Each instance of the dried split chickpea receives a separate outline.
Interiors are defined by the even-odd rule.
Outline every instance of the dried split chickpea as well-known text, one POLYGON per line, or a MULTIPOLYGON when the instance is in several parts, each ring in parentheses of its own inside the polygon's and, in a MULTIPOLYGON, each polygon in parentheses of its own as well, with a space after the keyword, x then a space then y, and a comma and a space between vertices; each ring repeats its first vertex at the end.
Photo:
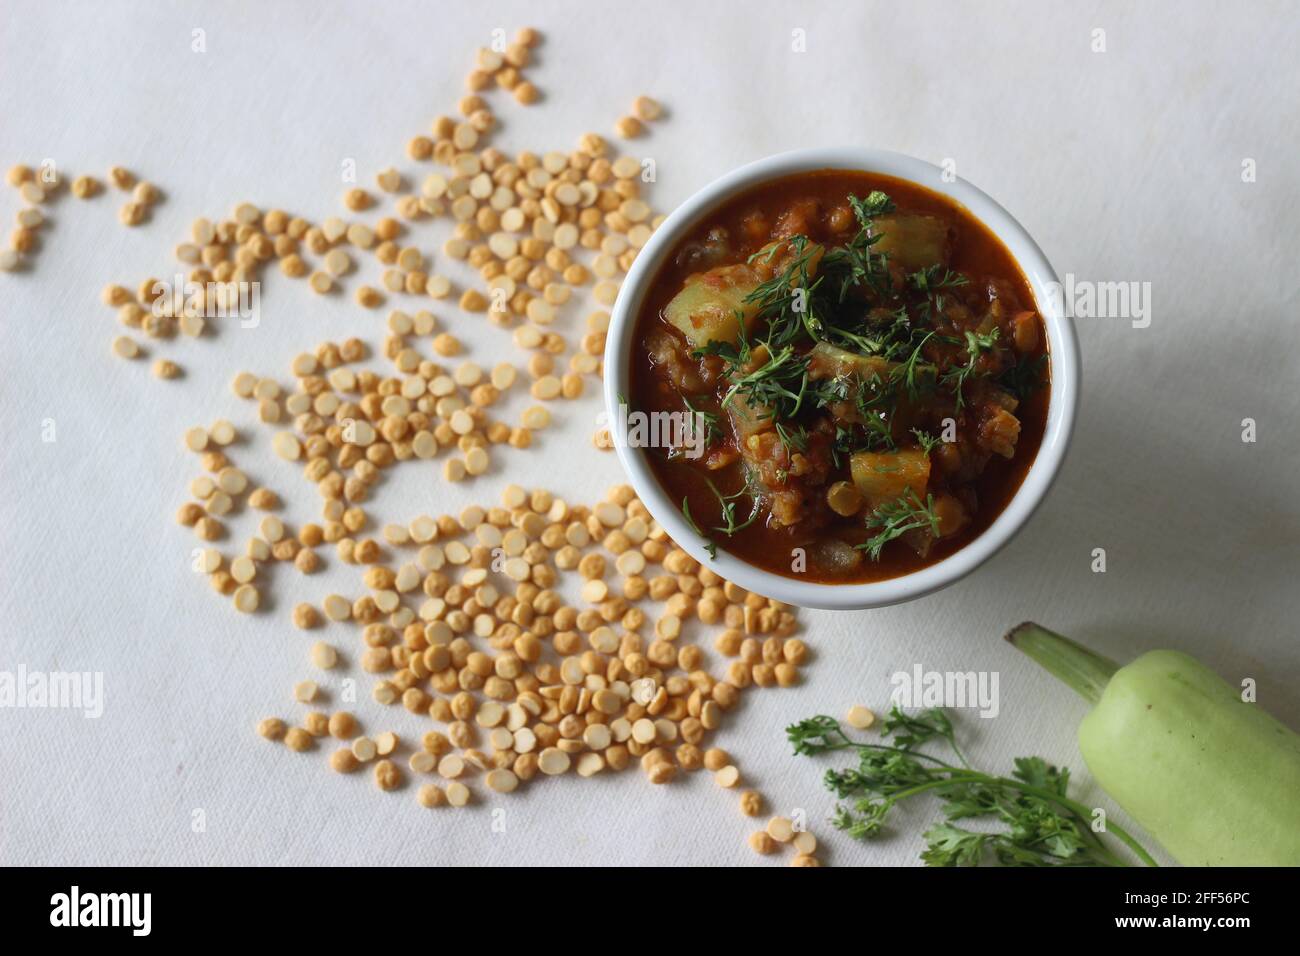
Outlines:
POLYGON ((380 761, 375 765, 374 774, 375 784, 382 790, 388 792, 396 789, 401 785, 403 777, 400 768, 390 760, 385 759, 380 761))
POLYGON ((770 819, 765 829, 769 836, 778 843, 789 843, 794 837, 795 832, 791 820, 785 817, 775 816, 770 819))
POLYGON ((602 771, 606 765, 604 758, 598 753, 587 752, 580 755, 575 768, 578 775, 584 777, 591 777, 602 771))
POLYGON ((352 744, 350 749, 360 762, 368 762, 373 759, 377 754, 377 748, 373 740, 367 737, 363 736, 355 739, 352 744))
POLYGON ((278 498, 275 493, 265 488, 257 488, 249 494, 248 501, 249 506, 259 510, 267 510, 272 509, 278 506, 278 498))
POLYGON ((355 294, 355 301, 364 308, 377 308, 382 305, 385 300, 383 294, 369 285, 363 285, 358 288, 355 294))
POLYGON ((325 736, 328 726, 328 716, 320 712, 310 712, 304 716, 303 727, 312 737, 317 738, 325 736))
POLYGON ((112 350, 118 357, 130 360, 140 357, 141 353, 141 349, 138 343, 133 339, 127 336, 119 336, 114 339, 112 343, 112 350))
MULTIPOLYGON (((32 251, 36 244, 37 236, 34 228, 21 225, 11 233, 10 245, 12 250, 19 253, 27 253, 32 251)), ((39 217, 39 212, 35 210, 23 210, 24 213, 34 213, 39 217)), ((23 212, 19 214, 20 224, 23 216, 23 212)))
POLYGON ((852 728, 864 730, 870 728, 875 722, 875 714, 869 709, 860 705, 853 705, 848 710, 846 716, 846 721, 852 728))
POLYGON ((353 739, 357 732, 357 723, 354 715, 345 711, 339 711, 330 716, 328 723, 328 733, 336 739, 343 740, 353 739))
POLYGON ((648 96, 643 95, 636 98, 633 104, 633 111, 640 120, 648 122, 656 120, 662 116, 663 110, 659 102, 648 96))
POLYGON ((166 359, 157 359, 152 366, 152 371, 155 376, 160 379, 167 380, 174 379, 180 376, 181 370, 179 366, 173 361, 166 359))
POLYGON ((315 745, 313 737, 304 728, 294 727, 286 731, 284 739, 286 746, 297 753, 312 749, 315 745))
POLYGON ((752 817, 760 814, 762 810, 763 804, 762 796, 757 791, 749 790, 743 792, 740 797, 740 810, 743 815, 752 817))
MULTIPOLYGON (((321 623, 319 614, 315 607, 307 602, 296 605, 292 613, 292 619, 295 626, 301 629, 310 629, 318 627, 321 623)), ((334 664, 322 665, 317 666, 329 667, 334 664)))
POLYGON ((114 166, 109 169, 108 174, 109 181, 117 188, 124 191, 129 190, 135 185, 136 179, 133 173, 120 166, 114 166))
POLYGON ((623 116, 614 124, 614 129, 616 133, 620 138, 627 139, 635 138, 641 136, 644 132, 644 126, 640 120, 632 116, 623 116))
POLYGON ((650 783, 658 785, 669 783, 676 777, 677 771, 677 765, 664 761, 654 763, 647 771, 647 777, 650 783))
MULTIPOLYGON (((256 564, 252 558, 247 556, 240 556, 231 562, 230 572, 233 579, 240 584, 247 584, 255 579, 257 571, 256 564)), ((210 502, 209 509, 213 508, 210 502)))
POLYGON ((534 398, 542 400, 550 400, 560 396, 563 386, 559 377, 552 375, 544 375, 531 385, 531 392, 534 398))
POLYGON ((471 796, 471 791, 463 784, 458 781, 454 781, 447 785, 445 792, 447 801, 451 806, 458 807, 463 807, 469 803, 471 796))
POLYGON ((373 203, 372 197, 364 189, 358 188, 354 188, 345 192, 343 200, 346 207, 350 210, 356 212, 363 211, 371 207, 373 203))
POLYGON ((256 611, 260 603, 260 595, 256 587, 250 584, 243 584, 234 591, 233 602, 236 609, 243 613, 252 613, 256 611))
POLYGON ((417 800, 424 808, 433 808, 445 805, 448 797, 441 787, 433 784, 426 784, 421 786, 417 794, 417 800))
POLYGON ((706 769, 715 772, 719 771, 730 764, 730 756, 724 751, 718 748, 711 748, 704 753, 704 765, 706 769))
POLYGON ((323 258, 323 265, 326 272, 333 276, 338 277, 345 275, 353 269, 353 262, 347 251, 341 248, 334 248, 323 258))
POLYGON ((148 206, 133 202, 128 202, 120 208, 118 217, 120 222, 124 225, 131 227, 136 226, 144 222, 147 215, 148 206))
POLYGON ((330 755, 330 767, 338 773, 352 773, 360 766, 360 761, 350 748, 340 747, 330 755))
POLYGON ((778 847, 777 843, 771 838, 767 832, 760 830, 752 833, 748 839, 750 847, 757 853, 764 855, 768 855, 776 851, 778 847))
POLYGON ((161 198, 160 190, 154 185, 146 181, 139 181, 132 190, 133 201, 140 206, 147 207, 157 204, 161 198))
POLYGON ((538 769, 548 775, 558 775, 566 773, 571 765, 570 755, 565 751, 552 747, 548 747, 541 752, 538 758, 538 769))

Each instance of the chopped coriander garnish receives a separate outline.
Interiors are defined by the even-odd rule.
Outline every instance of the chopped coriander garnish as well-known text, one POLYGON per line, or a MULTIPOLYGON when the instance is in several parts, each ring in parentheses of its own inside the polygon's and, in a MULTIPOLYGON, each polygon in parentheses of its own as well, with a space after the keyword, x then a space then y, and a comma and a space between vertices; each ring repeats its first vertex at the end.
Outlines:
POLYGON ((788 454, 806 451, 808 446, 808 432, 802 425, 796 424, 791 425, 777 421, 774 425, 777 435, 788 454))
POLYGON ((1033 358, 1023 359, 1006 370, 999 379, 999 385, 1016 398, 1022 400, 1026 398, 1044 383, 1044 373, 1047 363, 1047 355, 1043 354, 1033 358))
POLYGON ((689 501, 688 497, 683 497, 681 506, 681 510, 683 515, 693 531, 701 537, 705 542, 704 546, 711 558, 716 559, 717 555, 717 546, 700 527, 690 512, 689 501))
POLYGON ((751 524, 758 518, 759 509, 748 488, 742 488, 730 495, 724 495, 710 479, 706 479, 709 487, 719 502, 721 509, 721 518, 724 524, 713 528, 731 537, 751 524), (751 510, 748 518, 742 521, 737 520, 736 507, 737 501, 743 497, 751 497, 751 510))
POLYGON ((908 356, 896 366, 891 378, 895 385, 902 385, 910 398, 916 399, 927 385, 933 385, 936 367, 923 361, 922 348, 937 334, 931 330, 922 334, 919 340, 913 343, 910 338, 905 348, 908 356))
POLYGON ((937 438, 920 429, 914 428, 910 431, 917 439, 923 451, 928 455, 934 448, 943 443, 942 438, 937 438))
POLYGON ((928 493, 924 502, 909 488, 899 498, 881 505, 874 510, 867 519, 867 529, 880 528, 879 532, 867 541, 855 547, 866 551, 871 560, 878 561, 885 545, 912 530, 929 529, 936 538, 939 533, 939 520, 934 508, 934 497, 928 493))
POLYGON ((978 333, 967 330, 965 334, 967 357, 965 364, 951 368, 940 379, 941 384, 951 389, 955 397, 955 406, 959 412, 964 406, 963 389, 969 377, 976 373, 976 368, 979 357, 984 353, 991 350, 997 343, 1000 333, 996 327, 987 333, 978 333))
POLYGON ((704 442, 706 446, 717 444, 723 437, 723 432, 720 426, 720 415, 697 406, 688 396, 682 394, 682 400, 688 410, 704 425, 704 442))
POLYGON ((916 291, 924 293, 934 293, 967 285, 969 281, 968 277, 963 274, 936 263, 924 269, 912 273, 907 276, 908 285, 916 291))

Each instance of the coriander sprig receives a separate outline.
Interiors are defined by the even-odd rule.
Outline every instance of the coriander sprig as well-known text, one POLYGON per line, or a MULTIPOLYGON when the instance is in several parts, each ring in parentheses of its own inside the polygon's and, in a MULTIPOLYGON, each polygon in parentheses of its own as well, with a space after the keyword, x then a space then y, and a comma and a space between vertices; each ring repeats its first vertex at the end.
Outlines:
MULTIPOLYGON (((1011 776, 998 776, 971 768, 957 747, 953 725, 944 710, 932 709, 908 716, 895 705, 882 725, 881 738, 892 738, 892 743, 868 743, 851 740, 833 717, 821 715, 787 727, 787 736, 797 755, 815 755, 844 750, 856 752, 858 766, 827 771, 824 784, 844 803, 836 804, 833 823, 859 840, 881 836, 895 806, 927 792, 941 798, 943 819, 924 832, 926 847, 920 858, 930 866, 970 866, 992 861, 1007 866, 1130 866, 1108 839, 1091 829, 1093 810, 1068 797, 1069 772, 1036 757, 1016 758, 1011 776), (959 762, 947 761, 920 749, 934 741, 945 742, 959 762), (988 830, 969 830, 953 821, 977 818, 992 824, 988 830)), ((1157 866, 1150 854, 1123 828, 1111 821, 1107 831, 1132 851, 1144 865, 1157 866)))

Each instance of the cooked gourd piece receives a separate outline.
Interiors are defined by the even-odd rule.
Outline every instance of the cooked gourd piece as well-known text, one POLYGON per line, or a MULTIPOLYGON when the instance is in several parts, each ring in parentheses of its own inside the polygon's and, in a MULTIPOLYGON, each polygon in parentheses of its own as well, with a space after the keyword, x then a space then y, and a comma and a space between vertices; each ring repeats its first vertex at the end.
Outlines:
POLYGON ((809 353, 809 377, 814 380, 834 380, 832 394, 843 396, 841 401, 827 401, 824 407, 833 420, 842 424, 866 424, 863 401, 888 387, 892 373, 898 364, 880 357, 857 354, 820 341, 809 353))
POLYGON ((812 379, 835 378, 843 376, 855 375, 863 382, 869 382, 877 375, 882 381, 886 380, 897 363, 875 356, 861 355, 824 342, 818 342, 810 352, 809 365, 809 374, 812 379))
POLYGON ((737 437, 742 440, 750 435, 773 427, 771 407, 764 405, 751 403, 742 394, 736 393, 726 407, 728 416, 737 437))
POLYGON ((712 341, 736 342, 739 334, 739 321, 745 321, 747 331, 758 311, 758 302, 745 303, 745 299, 759 284, 761 280, 756 270, 746 262, 735 265, 719 267, 689 276, 682 289, 664 308, 664 318, 682 332, 692 348, 700 348, 712 341))
MULTIPOLYGON (((786 267, 795 251, 790 242, 778 241, 759 251, 750 262, 718 267, 688 276, 682 289, 664 308, 664 318, 683 333, 692 348, 699 348, 713 341, 735 343, 739 336, 740 322, 744 321, 746 331, 750 330, 761 303, 746 300, 755 289, 778 269, 786 267)), ((824 252, 823 246, 810 242, 799 254, 806 258, 804 269, 811 281, 824 252)))
POLYGON ((872 251, 886 254, 890 260, 910 273, 938 264, 948 266, 951 257, 952 235, 949 226, 939 218, 922 215, 893 214, 877 217, 872 224, 870 234, 882 236, 872 247, 872 251))
POLYGON ((980 423, 977 434, 977 443, 980 447, 1008 459, 1013 457, 1021 428, 1020 420, 1009 411, 1000 407, 990 406, 988 416, 980 423))
POLYGON ((928 454, 920 449, 901 449, 890 452, 861 451, 850 456, 850 467, 854 483, 873 508, 886 501, 897 499, 910 489, 920 498, 924 499, 929 478, 930 462, 928 454))

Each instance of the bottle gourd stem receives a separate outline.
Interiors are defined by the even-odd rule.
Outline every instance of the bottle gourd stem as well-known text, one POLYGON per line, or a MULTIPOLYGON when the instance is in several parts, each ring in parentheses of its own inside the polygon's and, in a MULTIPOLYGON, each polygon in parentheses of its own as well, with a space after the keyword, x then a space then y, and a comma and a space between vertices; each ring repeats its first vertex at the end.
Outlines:
POLYGON ((1025 622, 1012 629, 1005 636, 1008 642, 1027 655, 1094 705, 1100 700, 1102 693, 1119 666, 1115 662, 1033 622, 1025 622))

